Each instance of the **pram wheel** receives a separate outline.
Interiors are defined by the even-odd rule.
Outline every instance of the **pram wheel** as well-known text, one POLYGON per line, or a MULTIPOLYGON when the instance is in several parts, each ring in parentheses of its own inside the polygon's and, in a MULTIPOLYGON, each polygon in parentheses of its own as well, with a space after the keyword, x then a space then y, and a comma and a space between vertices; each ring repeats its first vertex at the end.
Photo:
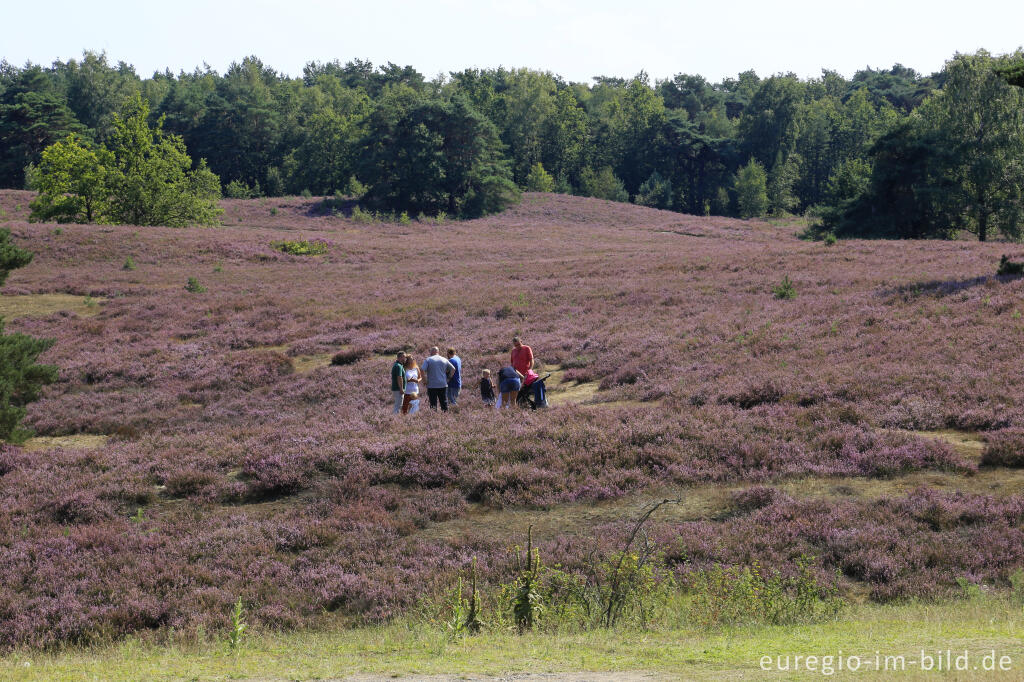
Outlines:
POLYGON ((523 408, 537 409, 539 407, 546 408, 547 404, 546 400, 539 402, 536 397, 538 385, 541 389, 540 394, 546 395, 546 388, 544 381, 552 375, 548 372, 538 378, 528 386, 524 386, 517 396, 517 406, 523 408))

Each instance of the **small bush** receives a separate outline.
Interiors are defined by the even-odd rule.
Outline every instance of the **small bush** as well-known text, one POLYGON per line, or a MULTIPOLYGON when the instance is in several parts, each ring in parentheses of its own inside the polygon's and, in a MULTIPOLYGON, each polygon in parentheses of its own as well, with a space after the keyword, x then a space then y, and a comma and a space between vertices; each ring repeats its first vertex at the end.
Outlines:
POLYGON ((207 291, 206 287, 199 283, 198 279, 195 277, 189 277, 185 286, 185 290, 191 293, 202 293, 207 291))
POLYGON ((259 197, 261 194, 258 183, 253 187, 238 179, 228 182, 224 187, 224 197, 231 199, 247 199, 259 197))
POLYGON ((612 374, 603 378, 598 386, 602 390, 606 390, 615 386, 636 384, 646 379, 647 375, 645 371, 637 366, 628 365, 619 368, 612 374))
POLYGON ((1020 262, 1016 262, 1009 260, 1008 256, 1004 255, 1001 258, 997 271, 997 275, 1002 276, 1016 276, 1024 274, 1024 263, 1020 262))
POLYGON ((785 300, 795 299, 797 294, 794 286, 788 275, 783 278, 781 283, 772 289, 775 298, 785 300))
POLYGON ((367 351, 360 349, 353 349, 340 351, 334 354, 331 359, 331 365, 338 366, 350 365, 367 356, 367 351))
POLYGON ((546 171, 541 163, 537 162, 531 168, 526 180, 524 190, 532 192, 553 192, 555 188, 555 179, 546 171))
POLYGON ((777 570, 767 576, 756 562, 750 567, 723 567, 718 565, 711 569, 697 572, 690 579, 690 615, 695 623, 708 627, 728 625, 763 623, 777 625, 817 622, 833 617, 846 603, 838 595, 838 574, 833 585, 820 585, 811 569, 811 558, 801 557, 797 562, 796 576, 783 577, 777 570))
POLYGON ((835 234, 831 232, 825 234, 823 238, 823 242, 825 246, 833 246, 838 242, 837 238, 835 234))
POLYGON ((989 436, 981 460, 981 465, 1012 467, 1019 468, 1024 466, 1024 429, 1006 429, 989 436))
POLYGON ((217 482, 217 477, 214 472, 189 468, 184 468, 168 473, 164 480, 164 492, 168 497, 181 498, 197 495, 217 482))
POLYGON ((248 624, 245 621, 245 611, 241 596, 239 596, 237 601, 234 606, 231 616, 231 628, 228 635, 228 643, 229 647, 232 651, 236 651, 241 644, 245 632, 248 628, 248 624))
POLYGON ((792 502, 791 498, 777 489, 769 486, 754 486, 745 489, 733 492, 730 497, 730 505, 733 510, 739 513, 749 513, 772 505, 778 502, 792 502))
POLYGON ((357 205, 352 208, 351 219, 358 224, 370 224, 378 221, 377 217, 373 212, 364 210, 359 206, 357 205))
POLYGON ((579 383, 588 383, 594 381, 595 377, 593 371, 588 368, 573 368, 566 370, 562 378, 562 383, 574 382, 579 383))
POLYGON ((345 189, 345 194, 351 197, 359 198, 366 194, 367 190, 367 186, 360 182, 357 177, 353 175, 350 178, 345 189))
POLYGON ((612 167, 606 166, 596 172, 588 167, 582 171, 581 180, 581 191, 586 196, 620 202, 628 202, 629 195, 620 179, 615 176, 612 167))
POLYGON ((126 259, 123 265, 123 269, 127 271, 132 271, 136 269, 136 265, 131 255, 129 255, 126 259))
POLYGON ((327 253, 328 248, 327 243, 321 240, 316 240, 312 241, 306 240, 283 240, 270 243, 273 248, 287 254, 300 256, 311 255, 321 255, 327 253))
POLYGON ((721 402, 732 404, 743 409, 749 409, 764 404, 771 404, 778 403, 782 398, 784 394, 782 386, 772 378, 762 381, 749 383, 741 390, 724 398, 721 402))

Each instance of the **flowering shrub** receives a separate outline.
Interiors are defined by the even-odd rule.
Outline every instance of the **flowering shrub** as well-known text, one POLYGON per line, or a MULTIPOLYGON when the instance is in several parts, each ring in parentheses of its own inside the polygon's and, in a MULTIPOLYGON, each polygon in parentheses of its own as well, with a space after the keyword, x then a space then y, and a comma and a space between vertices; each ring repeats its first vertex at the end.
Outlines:
POLYGON ((989 436, 980 462, 984 465, 1006 466, 1015 467, 1024 467, 1024 429, 1018 428, 1000 430, 989 436))
MULTIPOLYGON (((151 628, 222 630, 241 595, 251 628, 315 626, 328 610, 356 622, 387 618, 408 608, 478 554, 481 581, 495 585, 508 539, 476 519, 479 513, 605 501, 660 487, 714 485, 747 488, 699 521, 661 523, 654 529, 681 584, 696 571, 760 565, 764 576, 792 577, 793 557, 816 555, 811 571, 824 586, 841 570, 840 591, 857 582, 879 600, 954 593, 956 576, 1001 587, 1024 561, 1020 497, 1003 488, 983 496, 929 490, 875 500, 777 491, 794 478, 900 477, 924 471, 951 477, 978 473, 978 462, 943 443, 904 431, 950 427, 986 431, 985 467, 1017 465, 1018 431, 1024 428, 1024 389, 1014 337, 1024 280, 988 277, 1000 245, 961 242, 891 243, 845 240, 841 252, 799 242, 783 227, 673 214, 600 200, 527 194, 521 205, 484 220, 445 223, 445 244, 418 240, 416 259, 396 251, 395 226, 308 213, 315 200, 281 199, 273 216, 256 201, 225 200, 225 228, 200 231, 70 225, 57 236, 51 226, 8 221, 17 240, 37 253, 33 266, 12 273, 2 294, 67 293, 104 299, 87 318, 72 312, 7 317, 7 330, 57 339, 41 360, 60 367, 60 376, 27 411, 26 424, 45 436, 121 433, 98 449, 29 450, 0 444, 0 648, 51 646, 116 637, 151 628), (398 348, 424 357, 434 344, 459 348, 466 386, 457 411, 392 417, 388 373, 398 348), (507 414, 481 408, 467 380, 507 362, 510 337, 517 332, 533 347, 539 363, 567 368, 565 383, 549 382, 551 410, 507 414), (319 259, 298 258, 269 249, 266 242, 300 237, 332 244, 319 259), (333 353, 340 347, 355 349, 338 364, 294 372, 295 356, 333 353), (581 406, 563 400, 576 381, 598 382, 602 404, 581 406), (767 294, 782 271, 799 278, 799 306, 767 294), (210 289, 194 296, 180 285, 195 275, 210 289), (138 271, 122 269, 127 251, 138 255, 138 271), (523 248, 513 255, 504 248, 510 233, 523 248)), ((622 546, 620 524, 574 533, 554 523, 541 548, 546 562, 585 576, 591 535, 606 557, 622 546)), ((0 206, 29 203, 25 193, 0 191, 0 206)))
POLYGON ((753 486, 735 492, 731 495, 730 500, 732 508, 741 513, 748 513, 782 501, 793 501, 789 497, 775 488, 767 486, 753 486))

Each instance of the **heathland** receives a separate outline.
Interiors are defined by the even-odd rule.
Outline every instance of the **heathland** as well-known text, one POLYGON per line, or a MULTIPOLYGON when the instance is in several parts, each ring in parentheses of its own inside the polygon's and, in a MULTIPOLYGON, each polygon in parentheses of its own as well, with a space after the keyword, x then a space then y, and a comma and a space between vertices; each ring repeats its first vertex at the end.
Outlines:
MULTIPOLYGON (((445 596, 475 558, 488 621, 500 620, 497 588, 516 579, 512 546, 525 545, 528 526, 545 563, 585 581, 622 547, 638 515, 652 500, 679 499, 659 510, 645 529, 658 569, 648 578, 659 586, 672 582, 683 605, 711 628, 719 617, 707 602, 698 610, 684 601, 718 567, 757 567, 766 576, 794 577, 823 586, 819 601, 839 597, 850 610, 917 600, 948 605, 951 614, 987 593, 1020 598, 1018 571, 1024 565, 1024 377, 1020 373, 1023 279, 995 275, 1000 256, 1018 247, 977 241, 801 241, 801 225, 711 217, 709 219, 613 202, 533 192, 504 214, 471 220, 376 221, 310 198, 224 200, 223 228, 52 225, 26 222, 31 192, 0 192, 1 217, 18 244, 35 252, 32 264, 10 275, 0 303, 9 330, 57 340, 42 359, 60 368, 60 379, 30 405, 26 424, 39 434, 23 446, 0 445, 0 644, 6 651, 144 638, 156 642, 228 637, 233 608, 240 598, 250 633, 336 632, 348 625, 442 618, 445 596), (457 410, 401 418, 390 414, 388 372, 394 351, 405 348, 422 357, 431 345, 453 345, 464 359, 465 388, 457 410), (472 392, 481 369, 503 365, 514 333, 532 347, 550 380, 551 409, 510 413, 485 408, 472 392), (316 255, 292 255, 274 246, 284 241, 311 241, 316 255)), ((679 625, 658 620, 658 611, 637 616, 624 640, 679 625)), ((930 617, 929 642, 941 640, 942 618, 930 617)), ((1003 606, 1000 618, 1020 617, 1020 605, 1003 606)), ((614 655, 595 667, 622 667, 614 655)))

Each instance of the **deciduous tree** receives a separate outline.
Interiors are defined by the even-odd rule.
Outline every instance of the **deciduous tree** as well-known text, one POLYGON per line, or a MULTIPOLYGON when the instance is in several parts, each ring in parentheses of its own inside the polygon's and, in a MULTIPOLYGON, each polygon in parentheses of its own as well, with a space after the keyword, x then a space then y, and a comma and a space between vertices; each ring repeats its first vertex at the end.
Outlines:
POLYGON ((108 147, 92 151, 73 138, 69 138, 47 149, 36 175, 40 193, 32 205, 31 219, 87 222, 95 219, 138 225, 162 225, 175 227, 199 224, 214 224, 219 213, 216 203, 220 196, 220 182, 202 160, 194 170, 181 137, 163 132, 161 120, 152 129, 147 122, 150 106, 136 94, 128 100, 121 114, 115 115, 108 147))
POLYGON ((69 135, 66 139, 49 146, 43 151, 41 160, 33 174, 39 194, 30 205, 33 220, 45 221, 94 223, 107 222, 110 218, 110 189, 108 180, 113 164, 113 158, 110 152, 102 147, 94 149, 79 138, 69 135))
POLYGON ((945 170, 952 182, 953 200, 959 205, 964 229, 977 234, 980 241, 986 241, 994 230, 1012 239, 1020 238, 1024 208, 1024 96, 995 73, 993 60, 985 51, 972 55, 959 55, 945 65, 946 81, 941 91, 921 106, 921 117, 944 150, 945 170))
POLYGON ((763 166, 753 157, 746 165, 738 170, 734 184, 737 206, 740 217, 747 218, 763 216, 768 211, 767 176, 763 166))

